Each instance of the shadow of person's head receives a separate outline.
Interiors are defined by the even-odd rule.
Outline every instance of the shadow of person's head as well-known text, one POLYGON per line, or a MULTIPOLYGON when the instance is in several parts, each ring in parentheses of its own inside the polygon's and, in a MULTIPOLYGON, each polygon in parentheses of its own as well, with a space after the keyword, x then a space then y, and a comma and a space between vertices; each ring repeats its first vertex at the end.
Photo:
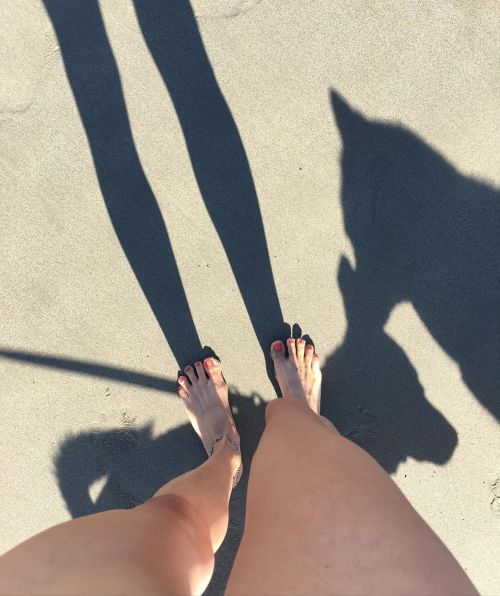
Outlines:
MULTIPOLYGON (((77 517, 116 508, 130 508, 148 499, 162 486, 170 480, 200 465, 206 458, 205 450, 189 423, 177 427, 155 437, 152 423, 139 426, 125 420, 124 424, 106 429, 101 428, 68 436, 62 441, 54 458, 54 468, 61 493, 72 516, 77 517), (94 495, 96 484, 100 487, 94 495)), ((242 450, 245 463, 245 470, 241 483, 244 487, 248 477, 249 466, 264 426, 265 403, 259 395, 244 396, 231 388, 230 402, 241 439, 242 450)))
MULTIPOLYGON (((206 458, 205 450, 189 423, 155 436, 152 424, 141 425, 129 424, 125 419, 125 424, 109 429, 98 429, 66 437, 62 442, 54 458, 54 468, 60 490, 69 511, 73 517, 119 508, 131 508, 147 500, 162 486, 170 480, 200 465, 206 458)), ((214 593, 222 593, 243 531, 247 480, 251 461, 264 426, 264 415, 266 403, 256 394, 244 396, 235 389, 230 389, 230 402, 241 439, 242 453, 245 465, 242 478, 238 486, 233 492, 230 505, 230 523, 225 541, 217 553, 215 570, 210 589, 214 593)))

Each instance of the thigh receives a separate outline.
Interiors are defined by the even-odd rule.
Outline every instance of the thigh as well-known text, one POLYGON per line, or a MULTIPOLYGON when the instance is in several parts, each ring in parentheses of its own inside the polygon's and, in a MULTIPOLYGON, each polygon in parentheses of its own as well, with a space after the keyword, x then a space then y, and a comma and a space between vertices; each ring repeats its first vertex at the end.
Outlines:
POLYGON ((245 530, 228 585, 227 594, 399 594, 476 594, 474 588, 446 548, 410 505, 395 484, 373 459, 361 449, 341 436, 310 410, 287 400, 277 400, 268 406, 266 429, 252 463, 249 482, 245 530))
MULTIPOLYGON (((200 563, 193 564, 192 558, 194 542, 199 547, 198 539, 184 509, 184 502, 169 495, 173 498, 160 497, 132 510, 113 510, 73 520, 49 529, 21 544, 0 558, 0 594, 56 594, 67 595, 100 594, 150 594, 191 593, 191 579, 200 563)), ((211 567, 212 552, 209 543, 206 550, 206 564, 211 567)))

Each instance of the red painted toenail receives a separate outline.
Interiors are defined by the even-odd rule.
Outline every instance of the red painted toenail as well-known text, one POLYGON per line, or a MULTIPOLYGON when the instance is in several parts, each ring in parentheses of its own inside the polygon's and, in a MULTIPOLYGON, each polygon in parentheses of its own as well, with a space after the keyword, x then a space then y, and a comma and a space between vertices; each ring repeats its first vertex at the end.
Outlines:
POLYGON ((282 343, 279 341, 278 341, 273 344, 273 349, 277 351, 281 351, 283 347, 282 343))
POLYGON ((207 368, 211 368, 215 366, 215 363, 213 359, 211 358, 206 358, 204 362, 207 368))
POLYGON ((287 341, 290 343, 294 342, 295 341, 294 338, 289 338, 287 341))
POLYGON ((305 343, 305 340, 300 338, 296 341, 301 344, 305 343))
POLYGON ((178 382, 181 383, 186 383, 187 381, 185 377, 184 376, 180 376, 182 377, 179 377, 178 382))
POLYGON ((309 345, 308 344, 307 349, 310 350, 314 349, 314 346, 313 345, 309 345))

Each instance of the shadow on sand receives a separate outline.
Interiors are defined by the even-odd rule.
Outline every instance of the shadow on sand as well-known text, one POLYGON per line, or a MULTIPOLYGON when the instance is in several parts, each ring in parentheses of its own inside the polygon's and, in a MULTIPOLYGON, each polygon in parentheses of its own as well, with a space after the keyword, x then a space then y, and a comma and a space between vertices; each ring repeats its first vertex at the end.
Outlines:
POLYGON ((488 185, 461 174, 445 159, 415 134, 400 126, 365 118, 336 93, 331 94, 333 113, 343 141, 341 198, 346 231, 354 248, 356 264, 354 269, 345 257, 340 262, 338 277, 348 324, 343 344, 328 360, 324 368, 324 413, 350 438, 365 448, 391 473, 408 457, 443 464, 450 458, 457 443, 457 433, 444 417, 428 402, 415 370, 403 350, 386 334, 384 327, 393 308, 400 302, 410 302, 426 327, 441 347, 459 366, 464 382, 484 407, 496 418, 500 419, 500 193, 488 185))
MULTIPOLYGON (((443 464, 450 458, 457 443, 457 432, 427 400, 415 370, 402 349, 386 334, 384 327, 393 308, 402 301, 410 302, 433 337, 459 366, 466 385, 490 413, 500 419, 500 194, 489 186, 460 174, 438 153, 404 127, 366 119, 337 94, 332 94, 332 105, 343 143, 342 170, 342 203, 346 231, 355 249, 355 269, 343 257, 338 274, 348 325, 343 344, 328 358, 324 369, 323 412, 347 436, 368 450, 391 473, 408 457, 443 464)), ((236 125, 217 83, 188 0, 136 1, 134 5, 143 36, 175 106, 201 195, 226 252, 257 337, 265 355, 271 340, 286 334, 271 268, 264 229, 250 168, 236 125)), ((199 357, 202 349, 163 219, 135 149, 118 70, 96 0, 43 0, 61 46, 66 71, 87 136, 106 207, 121 246, 180 366, 199 357)), ((73 517, 119 507, 131 507, 150 497, 162 484, 199 464, 206 456, 188 423, 154 438, 151 426, 130 426, 66 437, 54 461, 58 484, 73 517), (89 488, 101 478, 105 484, 96 499, 91 498, 89 488)), ((248 466, 263 427, 265 403, 258 397, 248 397, 232 394, 246 462, 244 478, 232 497, 229 536, 220 550, 210 593, 221 593, 242 531, 248 466)), ((0 355, 15 360, 87 374, 166 391, 175 391, 175 381, 90 363, 3 348, 0 355)))
MULTIPOLYGON (((199 465, 206 459, 206 453, 189 423, 155 437, 152 433, 152 425, 138 426, 125 424, 121 427, 65 437, 54 460, 55 471, 60 491, 72 516, 77 517, 116 508, 130 508, 147 500, 166 482, 199 465), (90 488, 98 479, 104 484, 97 497, 91 498, 90 488)), ((244 396, 231 390, 230 399, 244 450, 245 468, 240 484, 233 492, 230 504, 230 522, 226 539, 216 555, 216 566, 213 578, 206 593, 219 594, 223 592, 243 530, 247 482, 251 460, 264 426, 265 403, 258 395, 244 396)))
MULTIPOLYGON (((166 225, 139 158, 134 142, 119 73, 97 0, 43 0, 59 42, 66 71, 87 137, 104 201, 120 244, 180 367, 205 354, 193 320, 172 249, 166 225)), ((143 36, 175 106, 200 192, 226 253, 258 340, 265 356, 272 338, 282 336, 286 331, 274 281, 259 204, 248 160, 236 125, 216 79, 202 41, 189 0, 154 2, 136 0, 134 4, 143 36)))

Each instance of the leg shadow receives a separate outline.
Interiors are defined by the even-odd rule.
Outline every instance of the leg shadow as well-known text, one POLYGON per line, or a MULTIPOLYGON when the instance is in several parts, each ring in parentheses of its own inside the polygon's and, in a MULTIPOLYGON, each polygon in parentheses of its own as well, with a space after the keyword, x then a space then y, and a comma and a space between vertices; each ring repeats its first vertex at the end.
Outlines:
POLYGON ((166 228, 159 207, 143 170, 134 144, 117 66, 107 37, 97 0, 74 0, 70 2, 55 0, 44 0, 46 10, 51 20, 59 42, 66 71, 88 140, 102 194, 117 237, 137 279, 171 348, 178 363, 182 365, 199 356, 202 348, 191 314, 166 228))
MULTIPOLYGON (((263 223, 255 187, 245 150, 234 120, 217 81, 203 44, 192 8, 188 0, 170 0, 166 2, 147 2, 135 0, 136 13, 147 45, 169 92, 180 122, 200 192, 226 252, 258 340, 266 357, 273 338, 287 336, 290 332, 284 324, 273 276, 263 223)), ((268 372, 273 380, 272 369, 269 365, 268 372)))

